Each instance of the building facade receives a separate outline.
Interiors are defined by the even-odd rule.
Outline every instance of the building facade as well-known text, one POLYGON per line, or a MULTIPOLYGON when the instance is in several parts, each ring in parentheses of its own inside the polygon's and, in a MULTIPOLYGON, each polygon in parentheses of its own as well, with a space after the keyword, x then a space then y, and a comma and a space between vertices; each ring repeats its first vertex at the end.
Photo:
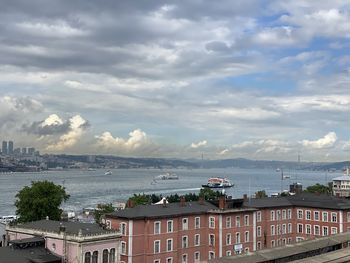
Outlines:
POLYGON ((332 185, 333 193, 334 196, 343 197, 349 197, 350 195, 350 177, 349 175, 346 175, 338 177, 332 179, 333 183, 332 185))
POLYGON ((326 196, 307 194, 295 195, 297 196, 266 198, 245 200, 221 199, 215 202, 186 202, 158 205, 145 205, 127 209, 106 215, 106 224, 113 229, 118 229, 121 233, 121 262, 135 263, 148 262, 152 263, 197 262, 238 254, 295 243, 304 240, 350 231, 350 200, 326 196))
POLYGON ((22 240, 35 237, 43 237, 45 240, 45 248, 51 252, 62 257, 62 262, 75 263, 120 263, 120 258, 119 249, 120 236, 118 232, 104 229, 95 224, 72 222, 63 222, 48 220, 43 220, 11 226, 9 225, 6 227, 7 243, 10 243, 16 240, 22 240))

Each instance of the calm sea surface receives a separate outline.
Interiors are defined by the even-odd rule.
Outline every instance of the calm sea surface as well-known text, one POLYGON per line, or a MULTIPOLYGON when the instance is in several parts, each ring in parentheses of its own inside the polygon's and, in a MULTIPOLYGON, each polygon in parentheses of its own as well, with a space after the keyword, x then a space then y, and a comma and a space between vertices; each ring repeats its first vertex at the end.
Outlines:
MULTIPOLYGON (((256 191, 264 189, 269 194, 281 191, 281 173, 274 170, 228 168, 230 169, 198 169, 188 170, 184 169, 174 170, 167 170, 175 173, 179 176, 179 180, 169 180, 153 182, 154 177, 165 172, 157 169, 118 169, 112 170, 112 175, 104 175, 105 170, 87 171, 74 170, 68 171, 52 171, 44 173, 24 173, 0 174, 0 215, 6 215, 15 214, 15 207, 14 205, 16 193, 25 186, 31 184, 31 181, 48 180, 64 186, 70 195, 70 199, 63 205, 63 209, 78 211, 85 207, 94 207, 97 203, 102 203, 118 201, 124 201, 135 193, 158 194, 180 194, 199 191, 202 184, 206 183, 208 178, 214 176, 219 176, 228 178, 236 186, 226 190, 226 193, 235 197, 242 197, 243 193, 252 194, 256 191)), ((289 189, 289 183, 298 182, 302 183, 304 187, 317 183, 325 183, 342 174, 338 173, 332 173, 308 171, 284 171, 284 175, 291 178, 282 180, 282 189, 289 189)))

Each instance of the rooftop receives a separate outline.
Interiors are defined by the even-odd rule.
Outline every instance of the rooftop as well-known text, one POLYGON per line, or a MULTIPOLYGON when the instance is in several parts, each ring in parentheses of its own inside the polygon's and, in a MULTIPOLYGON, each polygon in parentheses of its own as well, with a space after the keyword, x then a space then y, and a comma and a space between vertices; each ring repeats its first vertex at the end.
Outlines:
POLYGON ((298 195, 283 197, 269 197, 257 199, 250 199, 245 201, 244 205, 248 207, 260 208, 279 207, 297 206, 302 207, 309 207, 329 209, 350 209, 350 199, 339 198, 333 196, 325 195, 319 194, 321 195, 307 193, 298 194, 298 195))
POLYGON ((18 224, 14 226, 9 226, 10 230, 13 228, 19 228, 31 230, 37 230, 54 233, 60 233, 60 228, 65 226, 65 233, 72 235, 78 235, 87 236, 101 234, 108 234, 114 231, 104 229, 97 224, 85 223, 64 221, 42 220, 31 222, 22 224, 18 224))
POLYGON ((350 176, 344 175, 345 176, 336 177, 331 180, 335 181, 350 181, 350 176))
POLYGON ((154 218, 174 216, 178 216, 196 214, 201 214, 209 211, 210 210, 217 209, 218 207, 210 203, 205 201, 201 202, 193 201, 195 202, 187 202, 183 203, 179 202, 175 203, 169 203, 165 205, 161 204, 157 205, 139 205, 132 208, 128 208, 108 214, 107 217, 118 218, 130 218, 135 219, 150 218, 154 218))

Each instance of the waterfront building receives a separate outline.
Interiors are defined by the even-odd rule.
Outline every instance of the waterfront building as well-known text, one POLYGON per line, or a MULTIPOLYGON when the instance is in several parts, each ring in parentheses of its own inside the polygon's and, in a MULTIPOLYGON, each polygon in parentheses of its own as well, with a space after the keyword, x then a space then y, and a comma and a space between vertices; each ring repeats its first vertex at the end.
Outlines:
MULTIPOLYGON (((20 242, 27 239, 36 238, 42 238, 45 242, 44 247, 51 253, 61 258, 61 262, 76 263, 91 263, 95 262, 112 263, 119 263, 120 254, 119 253, 120 236, 118 232, 104 229, 96 224, 73 222, 64 222, 48 220, 41 220, 24 224, 10 225, 6 225, 6 234, 7 238, 6 242, 8 245, 12 243, 20 242)), ((0 249, 0 258, 2 258, 1 253, 6 253, 7 250, 0 249)))
POLYGON ((8 155, 13 155, 14 151, 14 145, 13 141, 9 141, 8 144, 8 155))
POLYGON ((2 141, 2 153, 3 155, 7 155, 8 153, 8 145, 7 141, 2 141))
POLYGON ((32 156, 33 155, 35 154, 35 148, 33 147, 29 147, 28 150, 28 155, 32 156))
POLYGON ((334 196, 345 197, 349 197, 350 195, 350 176, 349 167, 347 167, 346 170, 345 175, 338 177, 332 179, 333 184, 332 186, 333 194, 334 196))
POLYGON ((350 231, 350 200, 338 198, 331 196, 308 194, 301 194, 287 197, 270 197, 258 199, 228 199, 222 198, 217 201, 184 202, 155 205, 142 205, 116 212, 106 215, 105 221, 108 227, 114 229, 119 229, 122 235, 121 242, 121 262, 136 263, 147 262, 154 263, 197 262, 269 248, 279 247, 322 236, 327 236, 350 231))
POLYGON ((22 149, 22 155, 26 155, 27 153, 27 149, 28 148, 24 147, 22 149))

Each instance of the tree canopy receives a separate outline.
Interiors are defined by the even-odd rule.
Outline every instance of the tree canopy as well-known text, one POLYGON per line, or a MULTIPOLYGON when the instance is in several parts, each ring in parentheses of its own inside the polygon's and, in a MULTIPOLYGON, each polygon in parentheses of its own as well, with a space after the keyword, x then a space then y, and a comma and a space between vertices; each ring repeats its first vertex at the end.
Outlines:
POLYGON ((265 190, 260 190, 256 192, 255 193, 255 198, 259 199, 260 198, 264 198, 269 196, 267 195, 265 190))
POLYGON ((64 187, 57 185, 52 182, 44 180, 46 181, 32 181, 30 186, 26 186, 16 194, 16 198, 15 205, 17 209, 16 213, 19 217, 19 222, 27 222, 39 220, 46 218, 46 216, 53 220, 60 220, 62 212, 60 208, 61 202, 68 200, 69 196, 66 192, 64 187))
POLYGON ((317 184, 310 186, 308 186, 304 192, 313 193, 327 194, 331 194, 332 190, 331 187, 317 183, 317 184))

